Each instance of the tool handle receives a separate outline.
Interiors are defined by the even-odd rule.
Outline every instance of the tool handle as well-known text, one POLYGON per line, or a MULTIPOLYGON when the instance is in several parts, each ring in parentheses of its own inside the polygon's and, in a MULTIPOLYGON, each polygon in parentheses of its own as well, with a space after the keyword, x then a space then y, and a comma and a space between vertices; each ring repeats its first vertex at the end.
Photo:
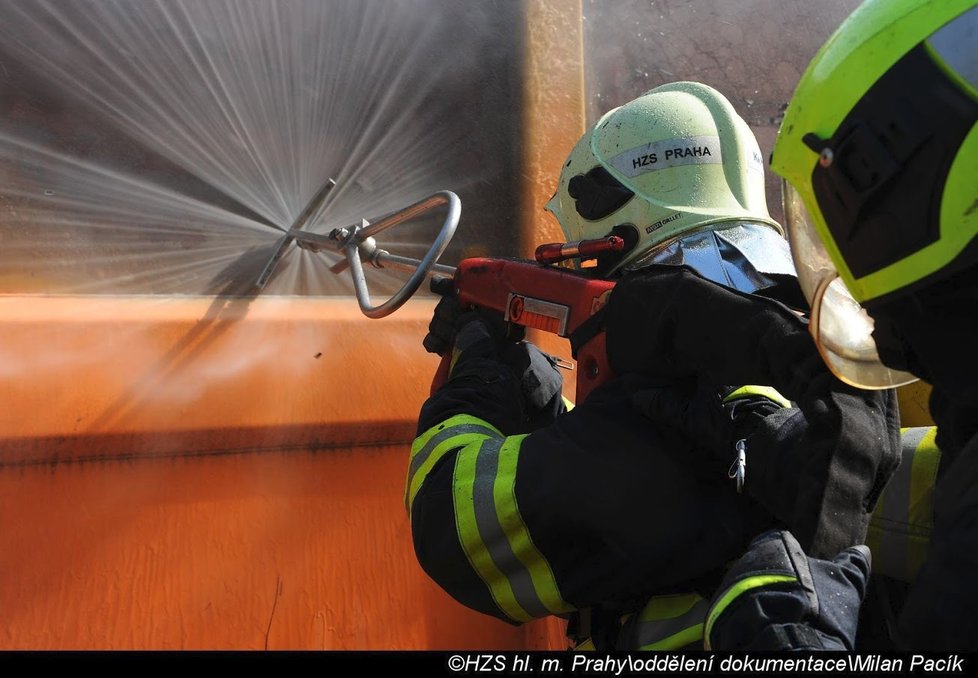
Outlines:
MULTIPOLYGON (((486 258, 471 258, 461 261, 452 278, 433 281, 432 289, 442 294, 449 292, 457 294, 461 304, 501 314, 510 329, 517 330, 510 338, 516 340, 525 328, 532 328, 563 337, 578 339, 580 344, 577 348, 577 403, 583 402, 592 390, 612 377, 605 349, 605 338, 594 317, 602 307, 614 286, 614 282, 591 277, 583 273, 526 261, 486 258), (594 326, 593 335, 580 336, 594 326)), ((447 381, 451 358, 444 357, 432 385, 433 392, 447 381)))

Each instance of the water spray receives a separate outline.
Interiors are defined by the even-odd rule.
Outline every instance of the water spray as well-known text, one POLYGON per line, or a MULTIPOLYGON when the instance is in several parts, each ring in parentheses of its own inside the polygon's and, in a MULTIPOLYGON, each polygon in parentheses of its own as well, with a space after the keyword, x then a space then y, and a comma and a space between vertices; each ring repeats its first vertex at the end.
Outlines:
POLYGON ((319 212, 336 183, 330 178, 317 192, 279 242, 273 254, 256 281, 254 291, 259 293, 271 278, 278 264, 293 244, 312 253, 326 251, 342 254, 345 258, 330 268, 332 272, 339 273, 349 267, 352 274, 356 296, 362 312, 369 318, 380 318, 389 315, 402 306, 417 290, 426 277, 433 276, 453 277, 456 271, 454 267, 437 264, 438 258, 443 254, 455 232, 461 212, 459 196, 450 191, 440 191, 372 223, 362 218, 359 224, 334 229, 324 235, 303 230, 315 214, 319 212), (394 255, 378 247, 374 236, 388 229, 443 205, 447 206, 447 213, 438 235, 422 259, 394 255), (408 281, 385 302, 376 306, 372 304, 364 273, 363 261, 376 267, 411 272, 408 281))

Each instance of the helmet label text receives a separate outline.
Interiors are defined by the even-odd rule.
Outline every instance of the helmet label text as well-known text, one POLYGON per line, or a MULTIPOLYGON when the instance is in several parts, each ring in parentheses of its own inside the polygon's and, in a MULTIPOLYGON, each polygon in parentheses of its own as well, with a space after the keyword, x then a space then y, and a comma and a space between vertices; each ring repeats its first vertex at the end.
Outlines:
POLYGON ((645 233, 650 234, 663 226, 680 218, 682 214, 677 212, 654 223, 650 225, 645 228, 645 233))
POLYGON ((722 160, 719 138, 715 136, 697 136, 658 141, 629 149, 607 161, 625 176, 632 178, 650 172, 677 166, 699 164, 721 164, 722 160))

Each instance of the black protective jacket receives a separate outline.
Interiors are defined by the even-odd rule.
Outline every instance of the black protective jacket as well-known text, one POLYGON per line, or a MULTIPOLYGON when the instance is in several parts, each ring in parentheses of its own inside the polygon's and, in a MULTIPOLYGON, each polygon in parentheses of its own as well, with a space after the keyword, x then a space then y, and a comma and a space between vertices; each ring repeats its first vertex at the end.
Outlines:
POLYGON ((720 475, 708 482, 694 476, 679 457, 696 453, 690 443, 663 429, 634 409, 631 395, 646 382, 638 377, 619 377, 593 392, 586 402, 531 427, 519 378, 502 360, 489 339, 461 351, 448 382, 423 405, 409 473, 408 498, 416 554, 427 573, 457 600, 474 609, 514 623, 597 605, 619 611, 635 610, 650 594, 702 589, 707 595, 719 580, 724 563, 740 554, 755 533, 773 524, 772 518, 747 496, 737 494, 731 481, 720 475))
POLYGON ((791 531, 809 556, 830 559, 847 547, 864 543, 870 515, 884 487, 901 460, 898 405, 893 390, 866 391, 843 384, 825 366, 803 320, 779 302, 731 290, 704 279, 685 267, 651 266, 623 279, 616 287, 607 307, 607 342, 610 365, 618 373, 637 373, 663 378, 705 380, 712 383, 749 383, 772 386, 799 407, 769 416, 750 445, 748 491, 791 531))
MULTIPOLYGON (((828 376, 814 390, 800 387, 800 378, 774 379, 769 368, 752 371, 764 380, 729 378, 737 370, 719 371, 715 383, 769 383, 801 403, 801 409, 786 409, 768 417, 750 438, 750 478, 744 495, 722 474, 705 476, 685 461, 712 453, 634 409, 633 393, 661 381, 661 357, 642 332, 649 329, 641 289, 618 283, 608 309, 632 304, 630 357, 609 354, 619 376, 570 412, 542 418, 529 411, 521 378, 503 361, 493 340, 469 341, 458 357, 449 381, 423 405, 409 472, 407 496, 417 557, 428 574, 456 599, 474 609, 514 623, 588 607, 636 610, 649 595, 693 591, 710 596, 727 562, 740 555, 754 534, 779 523, 805 536, 809 543, 836 550, 861 540, 873 500, 899 458, 897 418, 892 394, 870 394, 845 387, 828 376), (841 487, 829 487, 842 474, 841 487)), ((747 327, 757 306, 739 306, 740 318, 711 318, 700 305, 688 332, 701 335, 699 341, 716 342, 747 327)), ((810 377, 812 361, 822 364, 806 332, 805 377, 810 377)), ((624 279, 642 282, 639 273, 624 279)), ((798 350, 785 360, 799 360, 798 350)), ((609 314, 609 331, 617 320, 609 314)))

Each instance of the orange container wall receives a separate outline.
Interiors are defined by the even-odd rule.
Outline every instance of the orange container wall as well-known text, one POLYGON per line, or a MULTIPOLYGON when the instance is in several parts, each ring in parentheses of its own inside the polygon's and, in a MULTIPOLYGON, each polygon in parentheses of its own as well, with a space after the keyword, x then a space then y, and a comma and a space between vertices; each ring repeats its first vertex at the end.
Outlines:
POLYGON ((406 516, 394 500, 403 488, 404 449, 394 447, 300 453, 250 453, 229 457, 176 458, 31 467, 0 472, 0 507, 5 517, 0 592, 6 617, 0 625, 0 644, 5 648, 293 649, 454 647, 474 644, 511 647, 520 643, 519 632, 464 612, 424 577, 413 561, 406 516))
POLYGON ((0 533, 0 647, 7 649, 313 649, 541 647, 547 630, 516 628, 466 610, 448 597, 421 572, 412 550, 402 494, 410 439, 437 360, 419 348, 434 302, 416 300, 381 322, 363 319, 353 301, 271 298, 225 304, 208 299, 0 297, 0 397, 5 406, 0 416, 0 513, 5 527, 0 533))
MULTIPOLYGON (((0 580, 0 649, 323 649, 564 648, 563 625, 553 618, 516 628, 468 610, 449 598, 420 570, 413 553, 402 495, 409 445, 437 360, 419 347, 434 303, 417 299, 380 322, 364 319, 352 300, 274 298, 241 299, 126 297, 0 297, 0 580)), ((528 48, 525 83, 522 244, 528 254, 538 242, 560 239, 558 224, 543 212, 565 156, 584 128, 580 0, 531 0, 526 3, 528 48)), ((567 343, 540 336, 546 349, 568 357, 567 343)))
MULTIPOLYGON (((583 32, 581 0, 533 0, 527 3, 527 62, 525 67, 524 104, 522 131, 522 256, 532 258, 537 245, 547 242, 560 242, 565 240, 556 218, 544 208, 554 193, 559 175, 567 156, 584 131, 585 119, 584 105, 583 32)), ((570 360, 570 343, 551 334, 533 331, 529 337, 544 350, 570 360)), ((575 396, 575 373, 565 375, 564 395, 572 400, 575 396)))

